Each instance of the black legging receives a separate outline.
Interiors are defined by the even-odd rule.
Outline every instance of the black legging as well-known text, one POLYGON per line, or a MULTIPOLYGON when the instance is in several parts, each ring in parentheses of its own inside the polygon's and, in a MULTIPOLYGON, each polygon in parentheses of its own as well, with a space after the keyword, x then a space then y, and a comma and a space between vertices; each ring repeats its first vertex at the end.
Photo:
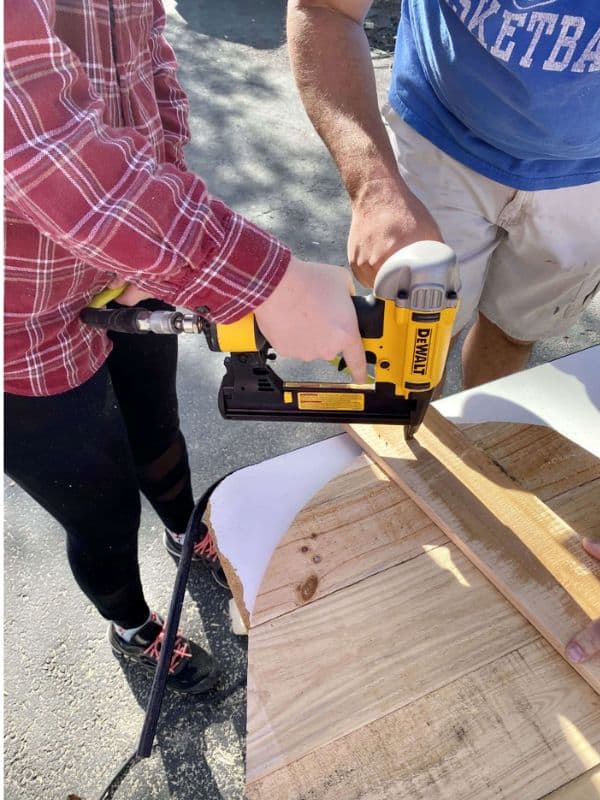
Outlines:
MULTIPOLYGON (((183 532, 194 507, 185 441, 180 430, 175 383, 177 355, 177 336, 110 334, 115 346, 105 366, 83 385, 59 395, 47 397, 24 397, 5 393, 5 472, 66 528, 68 559, 76 582, 103 616, 127 628, 143 624, 149 613, 141 585, 137 555, 137 540, 140 517, 139 488, 143 491, 166 527, 175 532, 183 532)), ((171 307, 157 301, 146 301, 142 304, 153 309, 171 307)))

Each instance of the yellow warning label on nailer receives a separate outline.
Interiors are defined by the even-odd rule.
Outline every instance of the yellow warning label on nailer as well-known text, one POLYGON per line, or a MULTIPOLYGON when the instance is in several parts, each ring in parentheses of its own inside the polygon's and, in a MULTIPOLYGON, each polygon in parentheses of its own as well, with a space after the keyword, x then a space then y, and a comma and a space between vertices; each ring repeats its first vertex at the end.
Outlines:
POLYGON ((310 392, 304 391, 297 393, 298 408, 301 410, 320 411, 364 411, 364 394, 358 393, 353 394, 336 392, 310 392))

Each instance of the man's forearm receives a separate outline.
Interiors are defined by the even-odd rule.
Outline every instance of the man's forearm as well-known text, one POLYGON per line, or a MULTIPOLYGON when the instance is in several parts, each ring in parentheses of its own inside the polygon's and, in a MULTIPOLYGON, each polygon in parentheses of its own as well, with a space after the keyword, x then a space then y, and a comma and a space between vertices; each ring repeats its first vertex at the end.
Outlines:
POLYGON ((288 40, 294 75, 305 107, 313 124, 335 159, 348 192, 353 201, 359 199, 372 182, 388 181, 398 187, 402 186, 395 159, 379 112, 374 74, 367 40, 362 25, 363 17, 369 6, 370 2, 345 2, 341 0, 319 3, 291 0, 288 12, 288 40))

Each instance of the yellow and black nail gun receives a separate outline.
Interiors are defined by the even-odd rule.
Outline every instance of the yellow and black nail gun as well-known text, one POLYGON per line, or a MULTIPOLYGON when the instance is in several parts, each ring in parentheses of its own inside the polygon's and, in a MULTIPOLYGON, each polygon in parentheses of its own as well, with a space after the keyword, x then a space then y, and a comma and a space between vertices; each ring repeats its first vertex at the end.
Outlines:
POLYGON ((421 241, 403 248, 388 259, 378 273, 371 296, 353 296, 365 353, 374 375, 373 384, 315 383, 284 382, 268 363, 277 357, 258 329, 253 313, 232 324, 210 323, 198 308, 196 312, 149 311, 143 308, 100 309, 108 300, 115 299, 122 290, 102 292, 81 314, 82 321, 93 326, 122 332, 171 334, 204 332, 210 350, 230 353, 224 362, 226 371, 219 392, 218 404, 222 415, 229 419, 383 423, 404 425, 406 438, 412 438, 423 418, 436 387, 442 379, 459 299, 460 283, 455 254, 447 245, 436 241, 421 241))

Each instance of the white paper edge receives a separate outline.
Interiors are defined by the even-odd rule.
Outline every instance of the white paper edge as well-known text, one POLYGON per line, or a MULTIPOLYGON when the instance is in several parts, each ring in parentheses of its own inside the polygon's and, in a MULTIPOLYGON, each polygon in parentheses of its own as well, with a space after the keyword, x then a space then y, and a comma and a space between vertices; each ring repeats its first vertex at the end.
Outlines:
POLYGON ((433 404, 439 412, 452 421, 459 423, 509 422, 544 425, 557 431, 594 455, 600 458, 600 346, 596 346, 530 369, 442 399, 433 404))
POLYGON ((216 535, 219 549, 232 565, 241 581, 246 609, 252 614, 257 594, 265 571, 276 547, 298 513, 323 486, 346 468, 363 451, 347 435, 343 434, 234 472, 220 483, 211 496, 211 524, 216 535))

